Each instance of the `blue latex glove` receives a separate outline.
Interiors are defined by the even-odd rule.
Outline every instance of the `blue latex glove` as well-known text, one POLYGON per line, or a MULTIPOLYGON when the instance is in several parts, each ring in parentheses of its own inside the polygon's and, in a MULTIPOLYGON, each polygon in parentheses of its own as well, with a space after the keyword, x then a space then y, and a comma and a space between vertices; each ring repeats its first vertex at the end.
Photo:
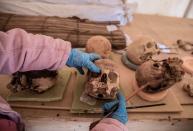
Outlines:
POLYGON ((117 100, 110 102, 104 104, 102 108, 103 108, 104 112, 108 112, 115 104, 119 103, 119 105, 116 111, 113 113, 112 114, 110 117, 119 121, 124 124, 126 124, 126 123, 128 120, 128 116, 126 108, 125 97, 119 92, 117 95, 118 100, 117 100))
POLYGON ((72 49, 69 57, 66 64, 68 65, 66 66, 78 68, 76 69, 81 73, 79 74, 84 74, 84 72, 82 68, 83 67, 88 68, 91 72, 100 73, 100 68, 99 68, 92 62, 95 60, 100 59, 100 56, 96 54, 92 53, 88 54, 90 53, 85 53, 80 51, 76 49, 72 49))

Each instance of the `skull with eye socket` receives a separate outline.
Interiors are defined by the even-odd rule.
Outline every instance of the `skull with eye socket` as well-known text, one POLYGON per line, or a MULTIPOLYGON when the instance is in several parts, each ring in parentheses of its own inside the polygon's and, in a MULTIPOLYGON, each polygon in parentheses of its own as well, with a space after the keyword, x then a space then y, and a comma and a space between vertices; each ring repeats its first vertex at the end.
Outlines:
POLYGON ((176 57, 173 58, 169 58, 161 61, 154 61, 150 60, 145 62, 141 65, 139 67, 136 71, 136 73, 135 75, 138 86, 140 87, 147 84, 146 89, 145 87, 143 91, 147 93, 157 93, 165 90, 169 88, 177 82, 181 81, 184 74, 184 72, 182 68, 182 60, 176 57))
POLYGON ((146 36, 142 36, 127 47, 127 56, 128 60, 129 60, 134 64, 139 65, 148 60, 151 59, 152 56, 160 53, 160 49, 158 47, 156 42, 151 38, 146 36))
POLYGON ((115 99, 119 88, 119 74, 118 72, 114 70, 114 65, 112 65, 112 61, 107 59, 103 59, 95 61, 96 65, 100 67, 101 69, 101 73, 94 73, 89 71, 88 74, 88 79, 85 86, 85 91, 88 95, 98 99, 115 99))

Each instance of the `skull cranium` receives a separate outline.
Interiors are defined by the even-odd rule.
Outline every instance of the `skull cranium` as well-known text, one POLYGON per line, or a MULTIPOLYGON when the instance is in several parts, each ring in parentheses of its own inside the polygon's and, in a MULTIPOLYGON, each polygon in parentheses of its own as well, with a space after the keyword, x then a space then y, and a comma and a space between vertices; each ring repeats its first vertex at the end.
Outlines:
POLYGON ((112 49, 110 41, 105 37, 103 36, 94 36, 90 38, 89 38, 86 45, 86 52, 91 53, 95 53, 99 54, 102 58, 108 58, 110 55, 112 49))
POLYGON ((144 37, 141 37, 135 41, 127 47, 127 56, 129 60, 135 64, 139 65, 148 60, 152 57, 152 55, 158 54, 160 51, 160 50, 157 45, 157 43, 151 38, 146 36, 142 36, 144 37))
POLYGON ((176 57, 172 58, 170 58, 160 61, 154 61, 150 60, 143 63, 136 71, 136 80, 139 87, 140 87, 143 85, 147 84, 146 88, 142 91, 149 93, 154 93, 159 92, 165 90, 169 88, 177 82, 181 81, 182 77, 184 74, 184 72, 182 68, 181 69, 182 62, 183 61, 176 57))

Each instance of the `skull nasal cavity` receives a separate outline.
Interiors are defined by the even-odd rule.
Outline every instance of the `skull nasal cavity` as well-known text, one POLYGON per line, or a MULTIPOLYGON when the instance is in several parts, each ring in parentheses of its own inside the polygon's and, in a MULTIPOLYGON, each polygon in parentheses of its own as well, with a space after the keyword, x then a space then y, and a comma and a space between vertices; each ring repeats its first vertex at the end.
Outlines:
POLYGON ((158 63, 154 63, 153 66, 157 68, 159 68, 159 64, 158 63))
POLYGON ((103 94, 98 94, 98 96, 97 94, 98 98, 103 98, 103 94))
POLYGON ((107 74, 105 73, 101 76, 101 80, 99 81, 106 83, 107 83, 107 74))

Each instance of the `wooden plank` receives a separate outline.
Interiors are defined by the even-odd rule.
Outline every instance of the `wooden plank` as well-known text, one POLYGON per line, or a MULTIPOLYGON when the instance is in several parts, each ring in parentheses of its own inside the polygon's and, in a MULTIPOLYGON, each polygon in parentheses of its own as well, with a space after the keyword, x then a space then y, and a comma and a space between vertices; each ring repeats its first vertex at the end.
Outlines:
POLYGON ((19 102, 15 101, 17 102, 9 102, 10 105, 15 108, 32 109, 43 109, 47 110, 45 109, 54 110, 68 110, 68 112, 71 108, 72 100, 73 89, 74 90, 76 83, 76 73, 73 69, 72 72, 71 77, 66 88, 66 91, 64 93, 63 99, 58 101, 48 102, 19 102))
MULTIPOLYGON (((182 108, 180 104, 173 93, 169 90, 167 95, 163 100, 156 102, 149 102, 142 99, 138 96, 137 95, 132 98, 129 102, 128 105, 138 105, 151 104, 164 103, 167 105, 155 107, 142 108, 134 109, 127 110, 130 112, 181 112, 182 110, 182 108)), ((89 105, 80 101, 80 97, 82 93, 84 90, 84 86, 86 77, 81 76, 80 80, 78 81, 77 92, 74 92, 74 98, 73 100, 71 112, 74 113, 96 113, 101 112, 100 107, 101 109, 101 106, 104 101, 100 101, 98 100, 96 105, 92 106, 89 105)), ((123 65, 120 59, 121 56, 117 54, 112 54, 112 59, 117 63, 116 68, 120 74, 120 82, 121 88, 126 96, 130 96, 132 93, 133 92, 132 87, 132 80, 134 77, 134 71, 132 71, 123 65)))
POLYGON ((105 100, 97 100, 95 105, 89 105, 85 103, 80 101, 80 98, 82 94, 84 91, 85 87, 85 83, 87 79, 87 77, 88 76, 84 75, 85 76, 79 75, 77 81, 76 91, 73 94, 73 100, 71 109, 71 113, 102 113, 102 110, 100 110, 103 103, 104 105, 104 103, 109 101, 105 100))
POLYGON ((62 100, 63 98, 64 93, 67 87, 68 81, 70 80, 71 74, 71 70, 67 68, 65 68, 58 71, 58 75, 56 83, 56 85, 55 85, 51 88, 45 92, 40 94, 36 92, 34 92, 30 90, 24 90, 19 92, 13 93, 12 93, 7 97, 7 101, 22 101, 26 102, 27 101, 46 102, 62 100))

